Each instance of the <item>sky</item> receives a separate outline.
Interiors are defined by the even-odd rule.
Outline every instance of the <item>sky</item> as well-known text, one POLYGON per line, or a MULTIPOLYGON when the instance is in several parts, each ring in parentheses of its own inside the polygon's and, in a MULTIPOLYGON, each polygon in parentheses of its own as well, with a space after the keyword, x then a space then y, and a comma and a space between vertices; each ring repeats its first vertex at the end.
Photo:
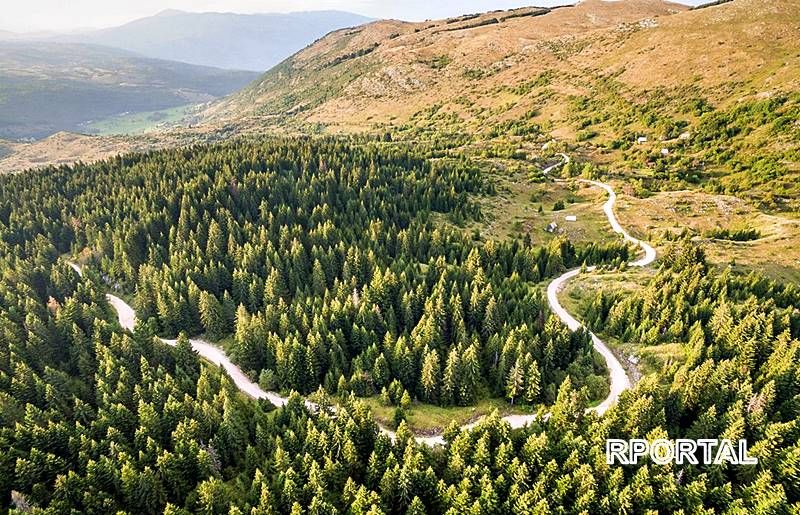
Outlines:
MULTIPOLYGON (((0 29, 14 32, 65 31, 116 26, 138 18, 149 16, 168 8, 197 12, 207 12, 270 13, 335 9, 356 13, 376 18, 396 18, 411 21, 442 18, 461 14, 533 5, 548 6, 572 3, 571 0, 348 0, 3 0, 0 29)), ((704 0, 683 0, 683 3, 702 3, 704 0)))

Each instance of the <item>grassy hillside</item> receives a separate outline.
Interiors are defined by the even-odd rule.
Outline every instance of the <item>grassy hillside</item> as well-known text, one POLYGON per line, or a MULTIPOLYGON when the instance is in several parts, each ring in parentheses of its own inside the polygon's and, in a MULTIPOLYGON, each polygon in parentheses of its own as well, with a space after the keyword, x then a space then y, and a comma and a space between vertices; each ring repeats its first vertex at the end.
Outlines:
POLYGON ((181 122, 195 111, 197 107, 189 104, 172 108, 154 111, 125 114, 86 124, 86 130, 92 134, 101 135, 135 135, 147 133, 157 129, 166 128, 181 122))
POLYGON ((305 120, 344 127, 367 128, 394 120, 406 121, 424 108, 446 104, 464 120, 474 121, 478 118, 465 103, 470 99, 480 98, 489 104, 498 105, 514 96, 512 92, 496 93, 497 86, 519 85, 548 71, 572 69, 565 61, 570 40, 573 47, 583 47, 605 29, 616 28, 622 23, 632 23, 649 16, 666 16, 684 8, 675 4, 638 0, 630 2, 610 2, 590 1, 573 8, 554 9, 529 8, 467 16, 446 20, 418 23, 380 21, 357 28, 334 32, 271 70, 250 87, 222 103, 211 114, 236 119, 243 115, 259 117, 296 115, 305 120))
POLYGON ((207 102, 236 90, 250 81, 255 75, 250 72, 236 72, 140 57, 127 52, 94 46, 31 42, 1 42, 0 47, 0 137, 12 139, 19 138, 41 138, 62 130, 83 131, 87 122, 100 120, 121 114, 161 110, 193 103, 207 102))
POLYGON ((755 194, 758 202, 771 209, 793 209, 800 194, 798 187, 798 91, 800 72, 796 35, 800 3, 739 0, 695 10, 657 0, 589 1, 553 10, 530 8, 416 24, 382 21, 356 29, 335 32, 274 68, 253 85, 213 106, 205 115, 210 122, 244 129, 266 125, 330 131, 392 131, 393 137, 428 138, 444 133, 469 135, 482 145, 504 146, 510 156, 519 148, 530 150, 555 137, 579 148, 585 159, 635 174, 656 190, 701 183, 712 192, 755 194), (637 145, 640 136, 648 140, 637 145))

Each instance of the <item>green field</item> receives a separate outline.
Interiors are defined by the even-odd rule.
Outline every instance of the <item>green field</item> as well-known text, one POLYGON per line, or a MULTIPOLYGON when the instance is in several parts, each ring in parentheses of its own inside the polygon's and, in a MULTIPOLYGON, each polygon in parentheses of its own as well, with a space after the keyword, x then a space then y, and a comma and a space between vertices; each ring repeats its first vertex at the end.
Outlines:
POLYGON ((92 134, 103 135, 133 135, 146 133, 167 125, 175 124, 187 116, 195 105, 190 104, 163 110, 121 115, 90 123, 86 125, 86 131, 92 134))
POLYGON ((498 196, 481 199, 482 207, 487 215, 486 220, 468 225, 469 230, 478 229, 487 239, 504 240, 529 235, 534 243, 546 243, 561 234, 575 243, 594 242, 608 243, 618 238, 611 230, 602 208, 606 196, 602 190, 575 182, 557 183, 547 180, 540 182, 535 175, 538 171, 535 167, 532 171, 516 170, 504 173, 495 171, 491 176, 498 187, 498 196), (552 221, 559 226, 553 234, 544 230, 552 221), (565 221, 568 215, 575 215, 578 221, 572 222, 565 221), (557 203, 561 203, 563 207, 555 209, 557 203))

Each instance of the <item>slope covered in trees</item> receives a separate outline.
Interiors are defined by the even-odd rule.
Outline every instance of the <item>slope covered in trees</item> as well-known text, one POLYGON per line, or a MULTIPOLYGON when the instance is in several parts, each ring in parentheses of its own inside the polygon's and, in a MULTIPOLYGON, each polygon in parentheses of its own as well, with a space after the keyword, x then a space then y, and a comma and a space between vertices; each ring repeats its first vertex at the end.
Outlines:
POLYGON ((472 197, 492 191, 468 161, 439 161, 369 141, 299 140, 244 142, 126 157, 106 162, 0 178, 0 494, 5 506, 46 508, 49 512, 208 513, 641 513, 649 510, 787 513, 800 508, 798 428, 800 357, 796 287, 714 273, 693 246, 674 250, 649 288, 629 300, 607 296, 591 317, 621 337, 625 325, 613 326, 612 317, 628 320, 643 335, 666 328, 687 346, 689 359, 665 379, 643 381, 601 419, 586 411, 588 391, 579 389, 595 372, 585 334, 571 335, 547 314, 534 282, 575 263, 628 260, 626 247, 576 248, 562 240, 543 250, 524 243, 474 242, 451 224, 433 224, 433 211, 455 222, 480 215, 472 197), (444 448, 417 447, 403 423, 394 443, 381 434, 367 409, 344 391, 336 415, 308 413, 297 395, 281 410, 242 397, 224 376, 198 361, 183 336, 175 349, 159 343, 154 335, 182 332, 234 333, 229 344, 239 360, 286 388, 339 390, 342 375, 348 391, 397 380, 409 394, 440 402, 466 402, 471 394, 506 392, 521 368, 541 370, 541 396, 553 395, 552 415, 516 432, 493 416, 472 431, 447 430, 444 448), (747 438, 759 466, 606 466, 603 446, 607 437, 747 438), (121 330, 103 296, 107 287, 134 295, 139 310, 150 314, 132 335, 121 330), (70 251, 93 263, 82 280, 59 257, 70 251), (452 399, 442 384, 430 385, 449 370, 460 375, 452 399))
POLYGON ((548 316, 535 282, 586 261, 627 260, 629 249, 618 244, 577 248, 562 240, 546 248, 535 248, 523 242, 479 244, 457 229, 434 225, 428 218, 432 211, 444 212, 455 224, 481 214, 469 195, 491 190, 472 165, 463 161, 429 161, 404 151, 372 144, 352 145, 333 140, 314 142, 303 140, 254 144, 242 143, 120 159, 99 165, 33 176, 15 193, 25 199, 35 182, 48 200, 8 210, 10 218, 30 208, 35 221, 13 237, 29 241, 37 231, 46 231, 61 251, 83 251, 87 259, 96 261, 110 285, 132 294, 136 311, 157 333, 171 337, 182 331, 218 339, 228 337, 230 355, 266 387, 310 393, 322 384, 329 393, 350 390, 364 397, 392 386, 431 403, 468 405, 484 395, 506 397, 509 371, 538 369, 541 380, 537 385, 524 384, 527 402, 553 402, 557 386, 569 372, 580 386, 589 385, 593 399, 603 397, 605 369, 594 361, 589 340, 584 334, 572 334, 548 316), (57 193, 66 189, 80 193, 68 202, 57 193))
MULTIPOLYGON (((698 385, 710 375, 727 381, 734 369, 711 357, 686 363, 666 396, 652 382, 639 386, 602 420, 582 414, 585 405, 568 380, 562 386, 550 420, 514 434, 495 417, 471 432, 448 431, 446 449, 431 451, 415 445, 402 425, 395 445, 379 433, 368 412, 355 403, 333 417, 308 415, 296 396, 285 409, 269 413, 269 405, 242 401, 228 380, 198 363, 185 344, 173 349, 157 345, 147 329, 127 336, 103 321, 102 285, 95 277, 81 283, 64 264, 46 265, 54 250, 43 242, 33 255, 16 263, 24 266, 18 276, 4 274, 4 331, 19 330, 22 344, 10 348, 13 371, 3 368, 2 494, 7 504, 12 498, 17 506, 47 506, 53 512, 108 513, 122 508, 131 513, 198 511, 209 513, 308 513, 520 513, 552 511, 606 513, 663 509, 691 511, 700 507, 776 513, 787 511, 789 500, 797 501, 796 392, 798 342, 781 335, 764 362, 752 369, 760 384, 754 391, 735 381, 713 396, 705 396, 698 385), (630 470, 605 466, 602 455, 604 437, 694 434, 705 436, 747 436, 757 443, 753 451, 762 461, 761 469, 741 471, 645 466, 630 470), (14 306, 28 309, 24 322, 14 319, 14 306), (47 307, 36 285, 54 296, 47 307), (687 432, 685 420, 698 420, 687 432), (726 373, 710 374, 716 364, 726 373)), ((743 319, 730 324, 735 333, 745 329, 751 322, 743 319)), ((698 352, 705 353, 702 343, 694 342, 698 352)))

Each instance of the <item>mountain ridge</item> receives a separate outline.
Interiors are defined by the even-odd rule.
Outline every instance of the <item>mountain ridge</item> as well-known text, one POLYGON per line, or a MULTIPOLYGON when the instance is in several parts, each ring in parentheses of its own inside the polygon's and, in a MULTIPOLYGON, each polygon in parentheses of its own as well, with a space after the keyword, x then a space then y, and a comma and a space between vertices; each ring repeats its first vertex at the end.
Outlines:
MULTIPOLYGON (((381 20, 350 30, 335 31, 275 67, 245 89, 211 107, 205 114, 210 120, 229 120, 250 115, 272 118, 288 115, 325 125, 363 128, 395 118, 402 119, 438 101, 447 101, 483 83, 508 85, 533 78, 541 72, 558 72, 569 75, 579 64, 583 73, 614 75, 622 70, 622 78, 636 87, 653 88, 662 84, 691 84, 677 76, 687 57, 695 72, 715 58, 726 66, 741 69, 750 64, 750 59, 737 61, 744 51, 736 42, 736 33, 725 35, 719 26, 735 21, 747 35, 759 24, 780 25, 762 10, 800 11, 796 6, 772 7, 761 0, 737 0, 690 11, 685 5, 655 0, 628 0, 620 3, 589 0, 570 6, 551 8, 527 8, 421 23, 381 20), (703 30, 724 36, 714 49, 703 30), (647 63, 648 59, 669 70, 664 75, 647 63), (671 38, 669 31, 690 34, 689 38, 671 38), (313 93, 320 83, 328 90, 326 94, 313 93), (763 13, 754 20, 741 11, 763 13), (436 84, 449 82, 450 95, 436 84), (470 38, 451 36, 469 30, 470 38), (379 98, 381 103, 368 101, 370 97, 379 98), (692 30, 695 23, 706 29, 692 30), (727 22, 713 21, 721 15, 727 22), (637 65, 625 65, 626 58, 637 65)), ((766 53, 765 44, 754 37, 745 44, 754 59, 779 61, 779 56, 766 53)), ((713 66, 705 81, 710 86, 720 83, 713 66)))
POLYGON ((342 11, 315 11, 292 13, 269 13, 249 14, 214 12, 191 12, 169 9, 152 16, 134 20, 123 25, 80 34, 61 36, 55 39, 59 41, 95 44, 128 50, 145 56, 220 68, 263 72, 306 45, 333 30, 370 21, 367 17, 342 11))
POLYGON ((552 139, 580 147, 590 161, 663 183, 707 182, 708 189, 735 195, 745 191, 769 208, 790 209, 799 199, 798 126, 792 123, 800 114, 800 59, 795 38, 800 29, 800 1, 735 0, 698 9, 659 0, 630 0, 615 2, 588 0, 575 5, 553 9, 531 7, 420 23, 378 21, 353 29, 335 31, 281 63, 246 88, 213 104, 199 114, 195 122, 241 132, 262 131, 266 128, 299 132, 355 133, 368 132, 415 140, 443 137, 471 141, 476 147, 498 146, 504 153, 526 155, 552 139))
MULTIPOLYGON (((471 81, 447 75, 449 64, 461 65, 458 72, 494 75, 493 71, 466 68, 482 60, 489 66, 501 66, 506 53, 518 53, 525 48, 509 38, 534 42, 568 36, 577 31, 583 33, 636 21, 648 16, 661 16, 686 10, 686 6, 657 0, 630 0, 626 2, 605 2, 589 0, 575 5, 552 8, 529 7, 512 10, 491 12, 420 23, 391 20, 379 20, 352 30, 344 29, 332 32, 314 44, 289 58, 244 90, 212 107, 208 114, 224 113, 226 105, 232 107, 235 114, 237 96, 247 107, 262 107, 261 111, 269 115, 280 115, 279 110, 270 109, 270 93, 284 94, 274 86, 289 88, 289 82, 281 84, 282 73, 289 73, 292 91, 304 87, 303 79, 310 76, 312 85, 338 83, 342 77, 349 88, 342 97, 356 103, 359 93, 373 94, 391 102, 393 96, 367 89, 357 93, 355 88, 374 78, 373 86, 380 87, 377 75, 383 73, 389 75, 386 87, 400 93, 399 109, 409 108, 408 96, 401 92, 417 93, 424 98, 429 97, 430 91, 422 88, 444 78, 453 80, 453 89, 469 86, 471 81), (572 17, 570 24, 562 25, 551 22, 553 16, 581 10, 587 11, 583 18, 572 17), (350 68, 339 74, 311 73, 323 72, 327 68, 350 68), (466 32, 477 42, 473 44, 458 35, 466 32), (385 61, 385 67, 373 62, 381 59, 385 61), (363 65, 363 69, 353 70, 354 64, 363 65), (436 59, 441 56, 448 58, 437 64, 436 59), (541 31, 541 35, 527 34, 535 30, 541 31), (410 78, 404 82, 400 75, 410 78)), ((340 103, 331 109, 341 118, 352 112, 360 112, 363 105, 348 107, 340 103)), ((307 111, 310 107, 297 104, 289 106, 274 102, 287 112, 307 111)), ((312 121, 325 124, 331 120, 316 110, 312 115, 312 121)))

